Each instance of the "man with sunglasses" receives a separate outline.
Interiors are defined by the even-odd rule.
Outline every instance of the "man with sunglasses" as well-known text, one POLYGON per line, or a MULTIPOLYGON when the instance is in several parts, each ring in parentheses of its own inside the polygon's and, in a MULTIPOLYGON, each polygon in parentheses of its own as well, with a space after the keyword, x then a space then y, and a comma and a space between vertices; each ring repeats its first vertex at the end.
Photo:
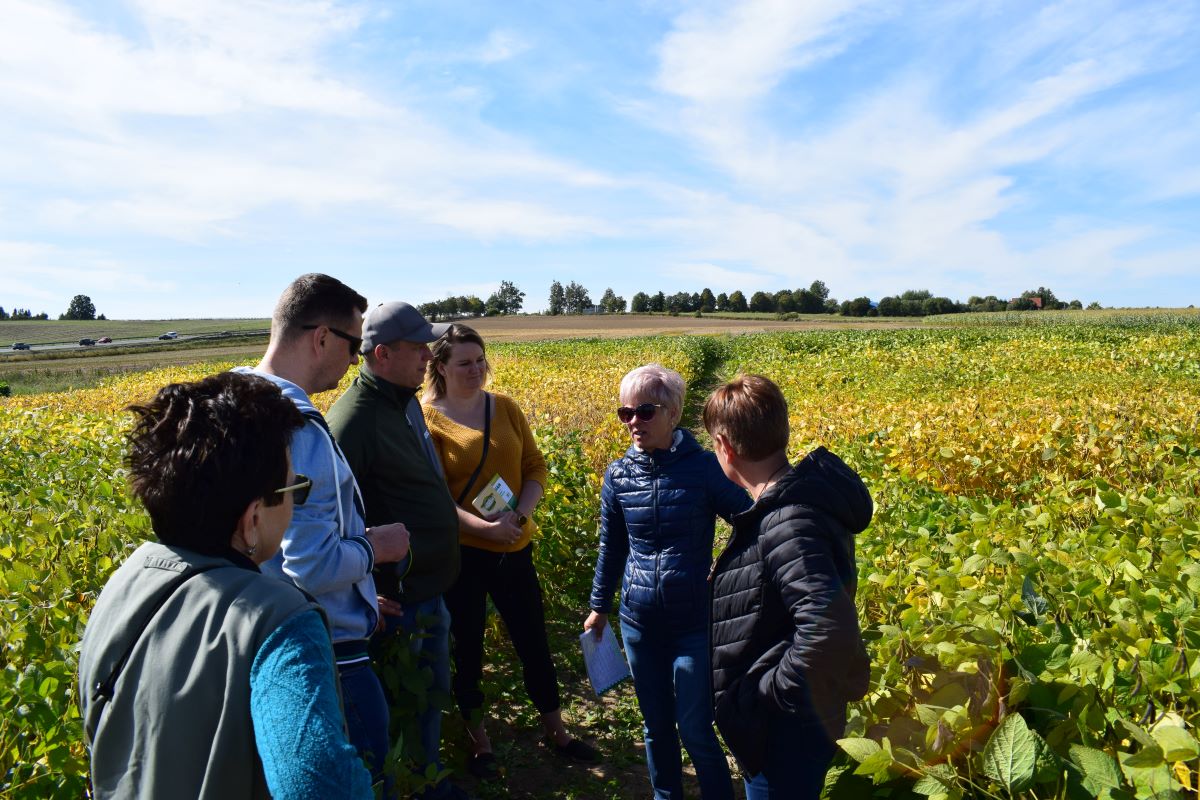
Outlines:
POLYGON ((305 425, 293 434, 290 447, 294 469, 312 480, 306 503, 297 506, 277 556, 262 565, 262 571, 293 582, 320 602, 329 619, 350 740, 363 756, 375 779, 380 779, 389 745, 388 709, 380 681, 371 666, 368 639, 382 624, 381 614, 400 614, 398 604, 378 596, 371 570, 378 564, 397 562, 403 567, 408 555, 408 531, 401 523, 366 528, 366 512, 353 473, 331 435, 326 421, 309 399, 312 394, 336 388, 350 366, 357 364, 366 299, 345 284, 327 275, 312 273, 297 277, 282 294, 273 313, 269 346, 258 367, 235 370, 257 374, 275 383, 305 416, 305 425))

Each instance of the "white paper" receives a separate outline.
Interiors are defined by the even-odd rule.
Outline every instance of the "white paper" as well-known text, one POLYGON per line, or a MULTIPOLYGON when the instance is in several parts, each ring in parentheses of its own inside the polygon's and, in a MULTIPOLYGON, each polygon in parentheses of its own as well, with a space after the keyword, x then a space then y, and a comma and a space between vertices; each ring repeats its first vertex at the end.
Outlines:
POLYGON ((597 641, 593 631, 585 631, 580 635, 580 640, 588 676, 597 697, 622 680, 630 676, 629 666, 617 642, 610 625, 606 625, 602 630, 601 638, 597 641))

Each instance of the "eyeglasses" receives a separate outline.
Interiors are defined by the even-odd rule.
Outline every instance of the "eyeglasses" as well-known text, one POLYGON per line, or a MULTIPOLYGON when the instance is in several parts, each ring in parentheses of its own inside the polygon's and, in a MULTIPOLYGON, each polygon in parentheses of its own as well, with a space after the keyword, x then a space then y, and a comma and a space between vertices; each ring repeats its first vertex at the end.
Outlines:
POLYGON ((296 474, 294 483, 275 490, 274 494, 281 494, 294 493, 293 498, 294 504, 301 505, 305 503, 312 485, 312 480, 301 474, 296 474))
POLYGON ((622 423, 628 423, 632 421, 635 416, 642 421, 649 421, 655 416, 657 409, 666 407, 661 404, 645 403, 633 408, 622 406, 616 410, 618 418, 622 423))
POLYGON ((350 344, 350 353, 353 357, 359 355, 363 341, 362 338, 353 336, 338 329, 330 326, 310 325, 304 325, 301 330, 314 330, 324 326, 334 335, 346 341, 350 344))

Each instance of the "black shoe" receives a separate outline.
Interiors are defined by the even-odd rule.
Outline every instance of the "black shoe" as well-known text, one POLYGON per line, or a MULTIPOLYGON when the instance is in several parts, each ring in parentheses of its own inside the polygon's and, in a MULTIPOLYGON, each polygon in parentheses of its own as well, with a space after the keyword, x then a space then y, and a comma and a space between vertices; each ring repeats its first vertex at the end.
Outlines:
POLYGON ((548 747, 558 756, 581 763, 596 763, 600 761, 600 754, 595 748, 579 739, 573 737, 566 745, 559 745, 551 738, 547 737, 545 741, 548 747))

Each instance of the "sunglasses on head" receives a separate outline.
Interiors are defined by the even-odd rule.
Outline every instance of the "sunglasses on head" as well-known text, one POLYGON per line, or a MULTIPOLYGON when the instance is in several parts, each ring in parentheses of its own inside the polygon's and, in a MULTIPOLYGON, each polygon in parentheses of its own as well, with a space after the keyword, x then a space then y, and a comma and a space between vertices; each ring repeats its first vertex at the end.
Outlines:
MULTIPOLYGON (((350 346, 351 355, 359 355, 363 341, 361 337, 356 337, 330 326, 325 326, 333 335, 348 342, 350 346)), ((300 329, 305 330, 313 330, 324 326, 317 325, 305 325, 300 329)))
POLYGON ((311 479, 301 474, 295 474, 294 483, 275 490, 275 494, 282 494, 293 493, 293 503, 300 506, 306 502, 312 483, 311 479))
POLYGON ((655 416, 657 409, 666 407, 663 404, 643 403, 635 408, 625 407, 626 406, 619 407, 616 411, 619 420, 623 423, 628 423, 632 421, 635 416, 642 421, 649 421, 655 416))

